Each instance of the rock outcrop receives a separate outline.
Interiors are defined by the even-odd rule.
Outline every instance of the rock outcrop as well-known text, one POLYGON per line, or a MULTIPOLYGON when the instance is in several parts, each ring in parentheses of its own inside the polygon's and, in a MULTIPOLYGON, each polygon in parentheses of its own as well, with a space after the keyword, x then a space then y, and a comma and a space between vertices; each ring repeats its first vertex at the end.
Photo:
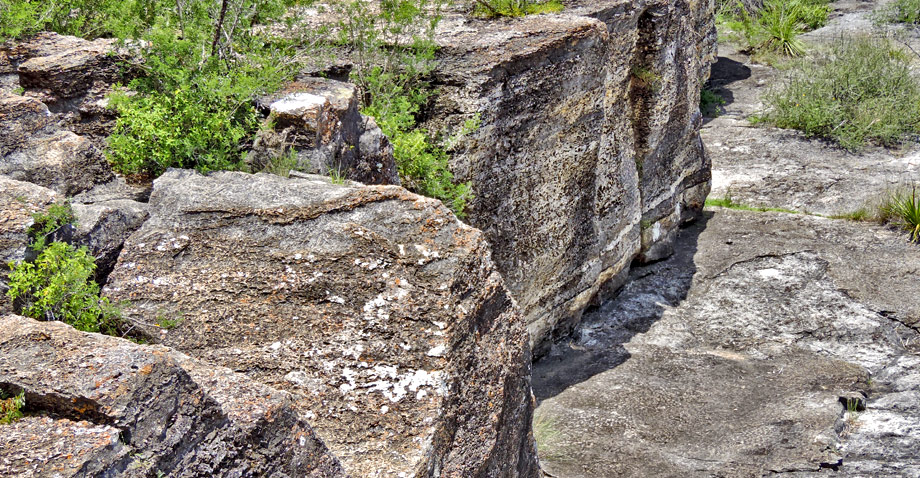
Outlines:
POLYGON ((3 426, 4 440, 0 441, 0 475, 21 477, 148 476, 194 477, 202 476, 345 477, 341 466, 297 412, 290 395, 254 382, 227 369, 204 364, 161 346, 140 346, 123 339, 82 333, 60 322, 40 322, 8 314, 0 319, 0 389, 15 394, 25 390, 27 417, 3 426))
POLYGON ((563 14, 530 16, 510 21, 482 21, 460 16, 446 16, 438 35, 440 64, 434 76, 440 95, 427 127, 449 132, 478 114, 482 126, 464 142, 450 164, 458 181, 471 181, 475 196, 468 215, 471 224, 483 230, 494 249, 494 260, 524 312, 534 344, 565 334, 579 319, 584 308, 620 287, 633 260, 653 261, 669 255, 676 229, 699 212, 709 189, 709 165, 700 140, 699 92, 714 55, 716 37, 711 3, 682 0, 641 1, 609 0, 567 2, 563 14))
POLYGON ((392 146, 372 118, 360 115, 358 105, 358 91, 356 85, 327 79, 305 77, 287 85, 280 92, 258 99, 257 106, 267 116, 272 128, 261 131, 247 160, 257 171, 292 150, 296 155, 298 169, 313 174, 332 175, 367 184, 382 185, 400 185, 400 180, 397 172, 392 146))
POLYGON ((527 337, 523 322, 490 259, 488 247, 479 231, 461 224, 442 204, 393 186, 351 187, 334 185, 325 178, 287 179, 265 174, 219 173, 204 176, 189 171, 171 170, 156 180, 150 200, 150 219, 127 241, 104 292, 114 300, 130 300, 124 316, 132 323, 162 343, 206 361, 226 366, 266 385, 291 392, 299 409, 352 477, 536 477, 538 472, 530 424, 532 405, 527 337), (169 331, 152 325, 165 319, 179 323, 169 331))

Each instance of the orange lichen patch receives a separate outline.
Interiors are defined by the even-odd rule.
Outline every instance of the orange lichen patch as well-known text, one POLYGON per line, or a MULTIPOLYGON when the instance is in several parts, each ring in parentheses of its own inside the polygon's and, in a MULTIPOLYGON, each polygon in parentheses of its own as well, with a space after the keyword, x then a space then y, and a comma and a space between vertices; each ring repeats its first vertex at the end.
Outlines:
POLYGON ((152 373, 153 369, 153 365, 151 364, 147 364, 140 369, 139 372, 144 375, 148 375, 152 373))

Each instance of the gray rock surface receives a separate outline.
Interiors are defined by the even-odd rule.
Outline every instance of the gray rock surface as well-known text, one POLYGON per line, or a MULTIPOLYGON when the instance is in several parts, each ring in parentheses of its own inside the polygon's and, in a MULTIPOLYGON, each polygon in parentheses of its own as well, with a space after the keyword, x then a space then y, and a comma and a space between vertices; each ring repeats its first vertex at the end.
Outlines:
POLYGON ((258 100, 258 106, 268 117, 274 129, 261 131, 247 160, 258 170, 293 149, 297 155, 299 169, 308 173, 324 175, 335 174, 347 179, 367 184, 381 185, 386 184, 399 185, 400 181, 393 156, 393 148, 375 122, 359 113, 357 87, 353 84, 320 78, 304 77, 287 85, 281 91, 258 100))
POLYGON ((150 219, 127 241, 104 292, 114 300, 129 300, 125 318, 162 343, 209 362, 226 366, 266 385, 291 392, 297 406, 351 476, 462 477, 536 477, 537 471, 530 424, 532 409, 529 351, 523 321, 492 263, 482 233, 460 223, 441 203, 392 186, 352 187, 333 185, 327 178, 289 179, 263 174, 215 173, 208 176, 172 169, 156 180, 150 200, 150 219), (168 331, 152 325, 165 318, 180 322, 168 331))
POLYGON ((340 466, 296 410, 291 395, 258 384, 225 368, 206 365, 161 346, 140 346, 122 339, 80 332, 60 322, 40 322, 12 315, 0 316, 0 388, 13 394, 25 389, 27 418, 3 427, 4 440, 0 441, 0 475, 21 477, 148 476, 188 477, 211 476, 229 477, 252 476, 333 478, 345 476, 340 466))
POLYGON ((920 381, 915 366, 920 359, 919 308, 913 297, 920 288, 920 250, 898 233, 879 227, 801 215, 716 210, 709 219, 682 232, 675 258, 634 270, 620 297, 587 316, 574 338, 534 366, 535 392, 542 401, 536 413, 536 429, 543 467, 553 476, 580 477, 625 476, 763 476, 776 474, 854 476, 917 476, 920 471, 914 452, 920 444, 920 381), (867 410, 851 413, 846 407, 846 398, 864 400, 867 410))
POLYGON ((31 182, 54 190, 66 196, 71 196, 88 190, 99 184, 113 180, 115 177, 103 153, 87 138, 65 130, 59 130, 51 134, 33 137, 23 146, 0 159, 0 174, 8 175, 14 179, 31 182))
POLYGON ((461 143, 450 165, 458 181, 471 181, 475 197, 469 211, 469 222, 484 231, 494 250, 495 261, 524 312, 535 345, 565 334, 578 321, 584 309, 619 288, 633 259, 654 260, 667 255, 677 227, 700 210, 708 190, 709 166, 699 138, 698 96, 715 50, 714 20, 711 2, 606 0, 566 2, 566 11, 557 15, 535 15, 507 21, 486 21, 447 15, 436 38, 441 48, 434 81, 441 94, 426 127, 449 134, 458 130, 465 121, 478 115, 482 126, 461 143))
POLYGON ((114 267, 116 261, 124 243, 131 234, 139 229, 148 216, 147 204, 134 201, 121 199, 86 204, 75 202, 72 205, 76 219, 76 228, 71 242, 77 246, 86 246, 96 260, 96 281, 102 283, 114 267))

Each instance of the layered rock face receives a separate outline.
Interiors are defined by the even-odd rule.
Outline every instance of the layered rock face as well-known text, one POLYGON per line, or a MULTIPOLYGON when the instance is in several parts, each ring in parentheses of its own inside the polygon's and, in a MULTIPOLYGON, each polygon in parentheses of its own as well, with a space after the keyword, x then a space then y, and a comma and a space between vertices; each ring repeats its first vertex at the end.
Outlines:
POLYGON ((0 387, 13 394, 25 391, 28 416, 3 427, 4 440, 0 443, 0 475, 21 477, 42 476, 163 476, 186 477, 206 476, 345 477, 342 468, 296 411, 290 395, 261 385, 223 368, 206 365, 161 346, 140 346, 125 340, 93 334, 84 334, 60 322, 40 322, 9 314, 0 318, 0 387))
POLYGON ((156 181, 150 200, 150 218, 126 243, 104 292, 115 300, 129 299, 125 314, 128 320, 164 344, 207 361, 228 367, 267 385, 292 393, 296 406, 352 477, 536 477, 537 468, 530 422, 532 411, 529 352, 524 324, 489 257, 489 249, 480 232, 460 223, 440 202, 414 195, 398 187, 350 187, 333 185, 325 178, 295 179, 227 172, 205 175, 172 169, 156 181), (169 331, 153 326, 167 318, 179 324, 169 331))
POLYGON ((714 57, 716 37, 711 3, 680 0, 644 1, 608 0, 587 2, 568 2, 564 14, 526 17, 507 22, 483 22, 458 16, 445 18, 439 36, 441 63, 435 77, 441 96, 427 126, 437 130, 451 130, 478 114, 482 127, 464 143, 465 150, 452 159, 451 167, 459 181, 472 181, 475 196, 469 216, 470 223, 483 230, 492 245, 495 261, 524 313, 535 345, 568 332, 588 305, 621 286, 632 260, 654 261, 669 254, 676 229, 699 212, 709 189, 709 164, 699 138, 698 94, 714 57))

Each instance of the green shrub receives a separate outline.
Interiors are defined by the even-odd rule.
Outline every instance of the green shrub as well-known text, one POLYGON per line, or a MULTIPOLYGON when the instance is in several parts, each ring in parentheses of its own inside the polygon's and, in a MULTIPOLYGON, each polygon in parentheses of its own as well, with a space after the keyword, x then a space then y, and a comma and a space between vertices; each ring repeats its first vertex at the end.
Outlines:
POLYGON ((884 223, 888 223, 896 226, 908 232, 910 236, 910 240, 914 242, 920 242, 920 193, 915 185, 908 190, 898 190, 890 193, 879 209, 879 220, 884 223))
POLYGON ((886 23, 895 23, 920 24, 920 0, 896 0, 878 9, 876 14, 876 18, 879 22, 886 23))
POLYGON ((24 390, 17 395, 8 398, 3 395, 5 394, 0 393, 0 425, 8 425, 23 417, 22 409, 25 407, 25 395, 24 390))
POLYGON ((425 79, 433 71, 435 50, 434 31, 440 19, 441 2, 425 0, 394 0, 381 3, 379 11, 367 0, 349 0, 340 7, 340 43, 350 46, 354 52, 355 66, 351 76, 364 93, 362 113, 373 117, 392 143, 398 170, 404 186, 414 192, 441 200, 460 217, 466 216, 464 211, 471 194, 471 186, 467 183, 456 184, 448 165, 449 155, 444 147, 417 125, 417 117, 432 95, 432 89, 425 79))
POLYGON ((779 88, 765 95, 766 112, 753 120, 785 128, 798 129, 808 135, 832 139, 847 149, 856 150, 871 142, 886 146, 896 145, 908 135, 920 132, 920 82, 913 73, 907 57, 885 40, 866 38, 843 39, 836 43, 826 57, 798 61, 787 73, 787 77, 779 88))
POLYGON ((558 0, 530 1, 532 0, 475 0, 474 7, 474 14, 488 18, 500 17, 504 16, 509 17, 514 17, 535 14, 558 13, 564 9, 564 5, 558 0))
POLYGON ((75 225, 76 219, 72 208, 69 203, 55 203, 50 206, 46 212, 32 214, 33 222, 28 231, 29 235, 32 239, 32 244, 29 246, 36 252, 40 252, 45 248, 48 237, 63 227, 69 225, 75 225))
POLYGON ((0 0, 0 41, 32 34, 44 30, 87 38, 104 37, 136 37, 151 23, 157 11, 168 7, 158 0, 69 0, 47 1, 25 0, 0 0))
POLYGON ((95 270, 94 258, 88 253, 85 247, 77 249, 67 243, 53 242, 42 251, 34 262, 23 261, 12 266, 7 294, 22 315, 42 320, 56 320, 65 322, 80 330, 90 332, 100 332, 112 335, 116 334, 119 321, 119 311, 105 298, 99 296, 99 287, 91 278, 95 270))

